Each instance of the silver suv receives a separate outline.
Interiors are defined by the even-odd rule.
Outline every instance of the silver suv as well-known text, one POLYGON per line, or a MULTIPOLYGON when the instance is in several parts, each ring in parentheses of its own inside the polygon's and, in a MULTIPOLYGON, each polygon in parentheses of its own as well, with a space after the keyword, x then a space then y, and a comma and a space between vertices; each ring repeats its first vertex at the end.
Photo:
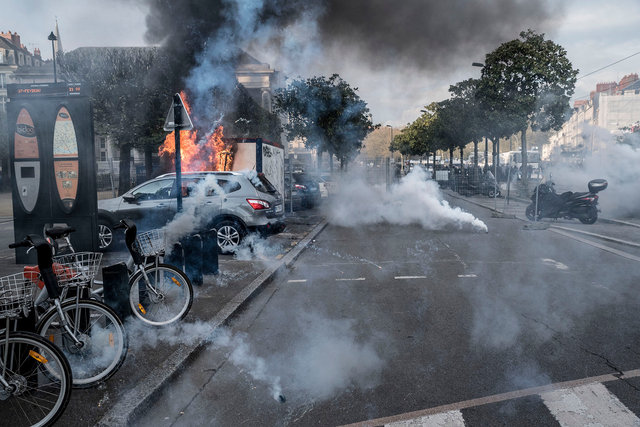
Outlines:
MULTIPOLYGON (((197 228, 194 232, 209 230, 213 228, 217 229, 217 242, 221 252, 226 253, 234 251, 248 233, 257 232, 264 236, 281 232, 285 227, 283 219, 284 211, 281 196, 264 175, 250 172, 182 172, 183 213, 194 215, 193 222, 188 221, 190 226, 197 228)), ((175 173, 159 176, 132 189, 120 197, 98 201, 99 246, 102 251, 113 246, 115 234, 112 227, 125 217, 135 221, 141 231, 165 226, 173 220, 177 212, 177 199, 175 173)))

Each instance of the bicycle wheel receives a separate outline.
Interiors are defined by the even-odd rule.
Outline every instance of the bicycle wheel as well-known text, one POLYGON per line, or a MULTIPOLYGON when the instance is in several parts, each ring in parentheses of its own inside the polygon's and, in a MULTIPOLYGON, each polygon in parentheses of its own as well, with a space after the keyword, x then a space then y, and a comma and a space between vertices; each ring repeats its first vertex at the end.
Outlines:
POLYGON ((43 317, 36 327, 38 334, 56 344, 63 352, 69 361, 73 374, 73 387, 78 388, 86 388, 94 386, 108 379, 117 371, 124 361, 128 345, 126 333, 122 321, 110 307, 94 300, 80 300, 70 299, 62 302, 61 306, 65 318, 79 343, 66 331, 55 308, 50 309, 43 317))
POLYGON ((154 326, 164 326, 182 319, 188 314, 193 301, 193 287, 187 276, 180 270, 170 265, 161 263, 157 265, 150 265, 143 268, 146 275, 139 271, 130 279, 130 294, 129 299, 132 311, 141 321, 154 326))
POLYGON ((61 351, 54 345, 36 334, 25 332, 14 332, 7 338, 0 338, 0 374, 10 384, 8 390, 0 383, 0 417, 13 426, 50 426, 61 416, 69 401, 72 385, 72 373, 68 362, 61 351), (3 365, 6 355, 7 365, 3 365))

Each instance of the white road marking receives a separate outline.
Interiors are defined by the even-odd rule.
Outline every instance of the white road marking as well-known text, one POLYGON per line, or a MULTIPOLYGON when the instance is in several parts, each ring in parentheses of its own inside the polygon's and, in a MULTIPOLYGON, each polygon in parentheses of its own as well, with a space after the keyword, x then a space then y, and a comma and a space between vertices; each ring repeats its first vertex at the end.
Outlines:
POLYGON ((365 279, 364 277, 361 277, 357 278, 337 278, 336 281, 364 281, 365 279))
POLYGON ((548 265, 552 265, 561 270, 567 270, 569 269, 568 266, 560 262, 556 261, 552 259, 548 259, 544 258, 546 259, 542 259, 542 262, 548 265))
POLYGON ((287 283, 303 283, 308 281, 305 279, 292 279, 287 281, 289 282, 287 283))
POLYGON ((585 426, 589 425, 640 426, 640 419, 612 394, 607 389, 602 383, 594 383, 577 387, 546 392, 541 394, 542 399, 556 419, 563 426, 585 426))
POLYGON ((458 277, 461 278, 474 278, 478 276, 475 274, 459 274, 458 277))
MULTIPOLYGON (((541 386, 534 387, 488 396, 482 397, 412 412, 381 418, 368 420, 347 425, 349 427, 366 427, 374 425, 384 425, 401 421, 410 421, 431 415, 446 413, 453 411, 458 411, 483 405, 497 403, 528 396, 537 395, 541 396, 546 393, 551 393, 558 390, 562 390, 578 388, 600 383, 640 377, 640 369, 636 369, 624 372, 622 376, 612 374, 608 374, 541 386)), ((618 425, 639 425, 636 421, 636 424, 615 424, 618 425)), ((604 423, 604 425, 615 425, 610 423, 604 423)), ((580 424, 575 424, 581 426, 585 423, 580 424)))
POLYGON ((423 279, 428 277, 426 276, 395 276, 394 279, 399 280, 416 279, 423 279))
POLYGON ((422 417, 411 420, 400 421, 387 424, 384 427, 454 427, 465 426, 463 415, 460 411, 451 411, 422 417))

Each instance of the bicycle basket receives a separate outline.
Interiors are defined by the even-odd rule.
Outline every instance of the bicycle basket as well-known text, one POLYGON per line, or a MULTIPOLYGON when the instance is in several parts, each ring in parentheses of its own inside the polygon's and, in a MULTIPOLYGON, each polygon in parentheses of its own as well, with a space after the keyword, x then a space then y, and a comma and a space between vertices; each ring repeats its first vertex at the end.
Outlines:
POLYGON ((163 254, 165 249, 165 234, 164 229, 155 229, 147 232, 139 233, 137 235, 135 245, 141 254, 146 257, 150 257, 163 254))
POLYGON ((89 282, 97 275, 102 256, 101 252, 76 252, 53 257, 53 269, 60 286, 65 286, 81 284, 89 282))
POLYGON ((24 273, 17 273, 9 276, 0 277, 0 318, 17 317, 22 314, 26 315, 32 306, 36 288, 33 283, 24 276, 24 273))

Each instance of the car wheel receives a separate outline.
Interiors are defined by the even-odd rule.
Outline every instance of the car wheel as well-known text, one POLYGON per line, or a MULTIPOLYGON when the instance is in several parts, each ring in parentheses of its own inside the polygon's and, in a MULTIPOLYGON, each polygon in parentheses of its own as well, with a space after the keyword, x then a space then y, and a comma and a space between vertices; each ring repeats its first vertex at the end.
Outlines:
POLYGON ((217 242, 220 253, 230 253, 235 252, 242 241, 246 233, 243 227, 235 221, 229 220, 224 220, 217 224, 215 227, 217 231, 217 242))
POLYGON ((113 225, 108 221, 102 219, 98 221, 98 247, 100 251, 106 251, 110 249, 114 246, 114 234, 113 225))

